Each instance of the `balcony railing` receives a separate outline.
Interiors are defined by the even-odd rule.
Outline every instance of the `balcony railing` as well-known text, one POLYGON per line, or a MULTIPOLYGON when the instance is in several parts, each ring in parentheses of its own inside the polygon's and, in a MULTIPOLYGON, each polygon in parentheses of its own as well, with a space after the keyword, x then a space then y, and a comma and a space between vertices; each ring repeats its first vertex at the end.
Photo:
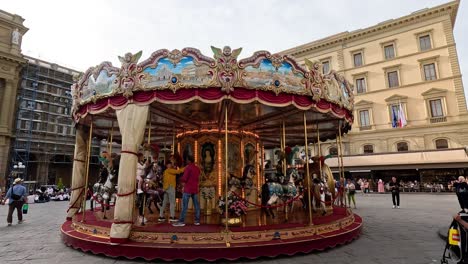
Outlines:
POLYGON ((444 117, 434 117, 430 118, 430 123, 440 123, 447 122, 447 117, 443 116, 444 117))

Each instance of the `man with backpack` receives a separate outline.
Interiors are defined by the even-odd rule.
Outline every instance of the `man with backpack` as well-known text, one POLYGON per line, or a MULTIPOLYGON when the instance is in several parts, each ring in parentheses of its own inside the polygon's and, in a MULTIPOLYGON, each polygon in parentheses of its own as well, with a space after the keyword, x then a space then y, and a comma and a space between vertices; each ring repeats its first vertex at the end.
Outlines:
POLYGON ((14 181, 13 185, 8 191, 5 198, 9 200, 9 207, 7 219, 8 226, 12 226, 12 216, 15 209, 17 210, 18 224, 22 224, 23 222, 23 214, 22 209, 24 202, 25 204, 25 199, 27 199, 27 192, 25 187, 21 184, 24 181, 20 178, 16 178, 14 181))

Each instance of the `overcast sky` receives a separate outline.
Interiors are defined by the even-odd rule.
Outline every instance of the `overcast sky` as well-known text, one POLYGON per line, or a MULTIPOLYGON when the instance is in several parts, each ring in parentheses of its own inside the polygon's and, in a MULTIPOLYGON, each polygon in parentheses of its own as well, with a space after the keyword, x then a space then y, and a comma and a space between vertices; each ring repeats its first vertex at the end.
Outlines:
MULTIPOLYGON (((389 19, 404 16, 421 9, 449 2, 445 0, 370 0, 366 1, 332 0, 251 0, 247 1, 213 0, 185 0, 157 1, 91 0, 69 1, 28 0, 14 1, 2 1, 0 9, 22 16, 25 20, 24 25, 30 29, 23 38, 22 49, 24 54, 82 71, 103 61, 110 61, 119 67, 117 56, 125 53, 143 50, 142 60, 147 58, 152 52, 162 48, 179 49, 186 47, 199 48, 205 55, 212 56, 210 45, 221 47, 228 45, 233 48, 244 47, 240 58, 249 57, 255 50, 267 50, 274 53, 341 32, 365 28, 389 19)), ((455 26, 455 38, 464 81, 465 92, 468 96, 468 3, 461 1, 455 26)))

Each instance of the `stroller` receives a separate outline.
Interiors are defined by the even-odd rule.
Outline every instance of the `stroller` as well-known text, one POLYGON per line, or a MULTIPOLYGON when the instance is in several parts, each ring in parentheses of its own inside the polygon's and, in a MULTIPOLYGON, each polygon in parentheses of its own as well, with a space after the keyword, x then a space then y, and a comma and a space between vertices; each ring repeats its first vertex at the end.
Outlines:
MULTIPOLYGON (((460 264, 464 263, 468 263, 468 230, 455 220, 453 220, 449 228, 447 238, 446 244, 443 255, 441 261, 442 264, 447 264, 449 259, 453 261, 460 264)), ((468 188, 463 187, 458 189, 456 194, 462 210, 459 214, 462 220, 468 221, 468 213, 465 212, 466 208, 468 208, 468 188)))

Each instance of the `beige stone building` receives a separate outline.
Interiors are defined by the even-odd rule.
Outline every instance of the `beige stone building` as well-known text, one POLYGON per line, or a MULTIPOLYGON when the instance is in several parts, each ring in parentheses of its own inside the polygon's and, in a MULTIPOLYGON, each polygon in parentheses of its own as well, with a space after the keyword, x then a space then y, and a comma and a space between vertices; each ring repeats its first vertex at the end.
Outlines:
POLYGON ((21 48, 22 36, 29 30, 23 24, 24 19, 22 17, 0 10, 0 187, 2 191, 5 184, 5 179, 9 170, 9 155, 12 142, 14 138, 13 126, 15 117, 16 107, 16 98, 21 68, 26 62, 21 53, 21 48))
MULTIPOLYGON (((402 17, 388 20, 367 28, 338 34, 283 51, 301 60, 308 59, 322 62, 324 74, 332 69, 342 73, 350 81, 354 83, 355 103, 355 120, 352 131, 344 137, 344 166, 356 177, 369 177, 387 180, 394 175, 401 176, 402 180, 420 180, 426 183, 438 182, 447 184, 448 179, 464 173, 468 165, 468 157, 464 150, 468 143, 468 115, 466 102, 453 32, 460 1, 454 1, 436 7, 423 9, 402 17), (398 127, 401 120, 404 126, 398 127)), ((322 148, 322 155, 336 152, 335 142, 326 142, 322 148)), ((326 161, 337 170, 337 158, 326 161)))

